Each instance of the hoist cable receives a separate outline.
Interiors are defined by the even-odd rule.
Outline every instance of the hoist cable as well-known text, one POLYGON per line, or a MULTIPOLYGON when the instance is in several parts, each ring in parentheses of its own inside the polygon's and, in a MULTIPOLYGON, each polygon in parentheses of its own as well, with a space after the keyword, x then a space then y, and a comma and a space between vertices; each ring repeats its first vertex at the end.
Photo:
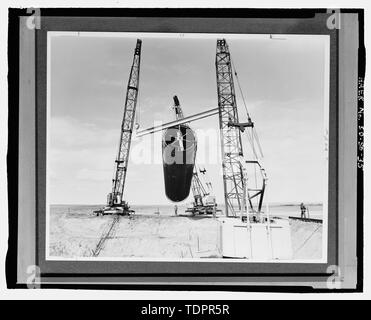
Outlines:
MULTIPOLYGON (((237 80, 237 84, 241 95, 244 106, 248 119, 250 119, 251 118, 247 108, 247 106, 243 93, 242 89, 237 72, 234 64, 232 58, 231 60, 232 68, 235 76, 237 80)), ((255 139, 257 143, 261 156, 263 157, 263 153, 261 145, 257 134, 253 127, 252 134, 252 138, 251 136, 250 144, 255 139)), ((258 158, 254 147, 253 146, 255 158, 258 158)))
POLYGON ((245 132, 247 133, 247 136, 253 152, 253 154, 255 158, 256 161, 258 158, 257 154, 256 153, 255 147, 253 142, 253 138, 250 132, 249 131, 245 132))
POLYGON ((137 104, 135 114, 135 129, 139 128, 140 126, 140 90, 138 93, 137 100, 137 104))
POLYGON ((245 100, 240 83, 238 75, 236 71, 236 69, 232 59, 231 58, 232 67, 235 77, 236 75, 237 82, 241 95, 245 109, 246 113, 248 117, 249 119, 250 117, 245 100))
POLYGON ((264 157, 264 156, 261 145, 259 139, 258 135, 255 128, 254 127, 252 131, 258 146, 259 151, 262 158, 264 157))

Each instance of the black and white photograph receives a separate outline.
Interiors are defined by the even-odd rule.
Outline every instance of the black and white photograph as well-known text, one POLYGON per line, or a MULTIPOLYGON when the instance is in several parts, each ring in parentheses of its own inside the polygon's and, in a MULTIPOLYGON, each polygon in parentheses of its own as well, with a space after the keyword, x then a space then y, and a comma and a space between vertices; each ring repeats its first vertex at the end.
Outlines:
MULTIPOLYGON (((7 56, 3 59, 8 65, 4 96, 8 97, 4 128, 7 138, 5 181, 7 204, 3 228, 5 280, 8 289, 54 289, 34 291, 49 298, 65 293, 68 298, 91 297, 92 291, 97 297, 150 300, 129 307, 135 319, 150 316, 185 317, 238 314, 234 305, 217 299, 277 297, 302 298, 313 293, 325 293, 330 295, 360 293, 364 290, 364 272, 367 268, 367 217, 364 213, 364 189, 365 148, 364 113, 367 97, 365 23, 367 14, 363 8, 267 7, 178 7, 174 4, 156 7, 124 7, 117 2, 111 7, 9 7, 8 11, 7 56), (184 300, 180 305, 152 303, 150 299, 184 300)), ((22 290, 13 290, 13 295, 22 295, 22 290)))
POLYGON ((67 32, 48 32, 47 115, 47 260, 194 260, 256 262, 326 262, 327 238, 327 196, 329 109, 329 37, 325 35, 230 34, 67 32))

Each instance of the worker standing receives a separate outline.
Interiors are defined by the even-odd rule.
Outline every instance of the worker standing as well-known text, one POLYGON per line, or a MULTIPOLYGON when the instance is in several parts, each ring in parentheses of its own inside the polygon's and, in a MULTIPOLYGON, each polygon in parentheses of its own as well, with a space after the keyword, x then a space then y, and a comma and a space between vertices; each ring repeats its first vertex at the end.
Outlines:
POLYGON ((213 216, 215 219, 216 215, 216 206, 217 206, 215 198, 213 198, 213 216))
POLYGON ((303 202, 300 204, 301 216, 301 218, 306 218, 306 210, 307 210, 303 202))
POLYGON ((176 204, 174 207, 174 211, 176 216, 178 215, 178 207, 176 204))

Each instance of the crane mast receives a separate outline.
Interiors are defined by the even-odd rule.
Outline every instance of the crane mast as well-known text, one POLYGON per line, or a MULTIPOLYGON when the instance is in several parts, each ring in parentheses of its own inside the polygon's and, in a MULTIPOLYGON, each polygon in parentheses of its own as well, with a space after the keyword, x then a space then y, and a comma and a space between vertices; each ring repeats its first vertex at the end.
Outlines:
POLYGON ((226 216, 235 216, 244 209, 245 190, 245 186, 242 162, 243 153, 241 135, 240 130, 236 127, 229 125, 232 123, 238 123, 238 113, 233 78, 231 60, 229 49, 225 39, 218 39, 216 53, 216 69, 217 87, 219 114, 219 121, 221 137, 223 177, 224 184, 226 211, 226 216))
POLYGON ((209 194, 204 187, 198 175, 197 170, 195 167, 193 174, 192 181, 192 190, 194 197, 196 207, 197 206, 203 206, 203 198, 209 194))
POLYGON ((217 40, 216 66, 218 97, 219 115, 222 147, 223 173, 225 195, 226 211, 226 216, 236 216, 237 211, 242 215, 249 205, 251 214, 259 214, 261 213, 267 178, 266 172, 259 161, 255 148, 254 140, 258 145, 261 155, 262 153, 258 137, 244 100, 241 87, 240 88, 248 119, 247 123, 240 123, 238 119, 238 113, 233 78, 233 72, 240 87, 237 73, 232 67, 232 62, 228 46, 225 39, 217 40), (261 176, 262 187, 248 188, 247 183, 247 166, 253 166, 255 171, 259 171, 261 176), (254 155, 253 160, 244 161, 242 146, 241 132, 246 132, 249 141, 254 155), (255 198, 258 204, 254 206, 252 201, 255 198))
POLYGON ((121 130, 118 153, 115 162, 114 176, 112 182, 112 191, 108 196, 107 203, 109 207, 124 206, 127 204, 123 200, 123 195, 127 170, 129 155, 132 134, 135 117, 135 112, 137 101, 139 85, 140 62, 141 54, 141 47, 142 41, 138 38, 134 52, 134 56, 129 78, 127 88, 124 111, 121 130))

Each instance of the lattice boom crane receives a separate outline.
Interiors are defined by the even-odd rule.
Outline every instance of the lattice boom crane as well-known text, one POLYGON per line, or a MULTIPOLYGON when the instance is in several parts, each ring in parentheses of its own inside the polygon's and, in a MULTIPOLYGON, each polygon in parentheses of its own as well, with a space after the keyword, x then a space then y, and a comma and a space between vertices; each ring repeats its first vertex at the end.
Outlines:
POLYGON ((226 211, 226 216, 237 216, 238 213, 242 214, 247 208, 247 201, 251 212, 256 213, 260 213, 262 208, 264 194, 267 178, 265 171, 259 162, 258 157, 255 151, 254 141, 256 140, 261 152, 259 141, 255 130, 254 125, 248 112, 241 88, 240 89, 248 118, 248 122, 244 123, 239 122, 236 97, 233 78, 233 72, 236 77, 238 85, 240 86, 237 73, 234 68, 227 43, 225 39, 217 39, 216 62, 216 71, 219 115, 222 149, 222 161, 226 211), (257 167, 260 172, 262 180, 262 187, 253 189, 247 187, 246 168, 247 164, 257 167), (241 132, 246 132, 254 154, 254 159, 245 162, 242 145, 241 132), (258 203, 255 208, 252 202, 253 197, 257 199, 258 203))
POLYGON ((216 66, 217 90, 218 96, 219 118, 221 136, 222 150, 222 157, 223 177, 225 194, 226 212, 226 216, 236 216, 237 211, 244 211, 244 181, 242 164, 243 160, 243 154, 241 136, 240 130, 237 128, 228 124, 233 123, 239 123, 238 114, 233 79, 231 59, 229 49, 225 39, 217 39, 216 66))
POLYGON ((138 38, 134 52, 134 56, 129 78, 128 82, 121 130, 118 153, 115 162, 114 175, 112 181, 112 192, 107 195, 107 202, 108 208, 105 208, 103 213, 111 213, 128 214, 133 211, 129 209, 128 205, 123 199, 123 195, 127 170, 132 134, 135 118, 135 113, 138 95, 141 52, 141 47, 142 41, 138 38))

